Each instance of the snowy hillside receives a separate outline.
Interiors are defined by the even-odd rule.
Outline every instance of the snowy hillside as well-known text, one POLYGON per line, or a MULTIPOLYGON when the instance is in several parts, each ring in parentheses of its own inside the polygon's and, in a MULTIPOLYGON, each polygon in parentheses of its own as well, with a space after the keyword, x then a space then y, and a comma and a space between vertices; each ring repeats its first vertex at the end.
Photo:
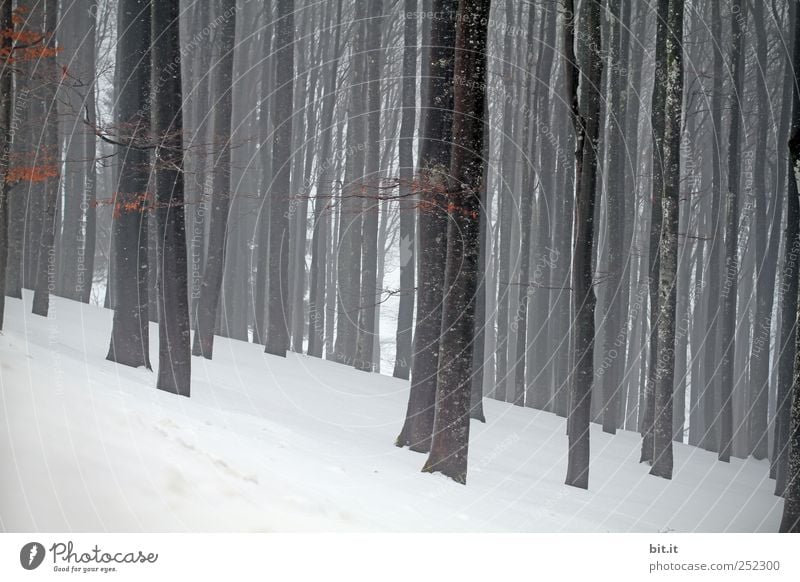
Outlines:
MULTIPOLYGON (((567 447, 564 421, 553 415, 486 400, 487 424, 472 424, 468 485, 463 487, 441 476, 420 473, 425 456, 392 446, 405 412, 409 383, 292 353, 285 359, 264 355, 260 346, 217 338, 214 361, 193 358, 192 398, 185 399, 156 391, 154 373, 116 365, 105 360, 113 312, 55 298, 49 320, 30 315, 27 295, 25 308, 19 300, 8 299, 5 330, 0 337, 3 436, 0 440, 0 462, 4 469, 0 511, 0 529, 7 531, 189 531, 386 530, 415 531, 777 531, 783 502, 772 494, 767 462, 733 459, 729 465, 717 462, 716 455, 678 444, 672 482, 649 476, 647 467, 638 463, 640 439, 636 433, 621 433, 612 439, 593 425, 591 478, 588 492, 564 486, 567 447)), ((157 328, 151 327, 151 361, 157 362, 157 328)))

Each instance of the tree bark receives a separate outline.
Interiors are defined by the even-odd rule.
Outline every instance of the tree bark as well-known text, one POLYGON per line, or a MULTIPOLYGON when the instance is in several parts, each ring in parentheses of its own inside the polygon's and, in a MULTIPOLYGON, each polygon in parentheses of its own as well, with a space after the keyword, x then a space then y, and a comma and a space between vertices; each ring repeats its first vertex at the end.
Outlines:
POLYGON ((217 325, 227 241, 227 229, 230 206, 230 183, 232 96, 233 59, 236 22, 235 13, 235 0, 219 0, 219 14, 228 14, 215 33, 215 41, 218 45, 218 60, 214 67, 213 96, 215 102, 212 133, 215 150, 210 157, 213 161, 213 190, 211 196, 211 220, 199 297, 195 305, 192 355, 212 359, 215 333, 217 325))
POLYGON ((730 117, 730 126, 728 150, 728 187, 726 195, 725 268, 722 283, 722 319, 721 323, 722 355, 720 378, 721 385, 720 422, 720 443, 719 460, 729 463, 733 439, 733 420, 734 356, 736 343, 738 279, 739 273, 739 190, 740 170, 739 139, 741 128, 741 116, 744 75, 744 28, 747 24, 745 7, 742 0, 733 0, 731 19, 732 51, 731 55, 732 89, 729 113, 730 117))
POLYGON ((683 0, 670 0, 668 16, 668 32, 666 42, 666 79, 663 146, 664 156, 663 188, 661 197, 662 211, 662 233, 659 251, 659 314, 657 322, 657 343, 658 351, 655 388, 654 448, 653 461, 650 474, 671 480, 673 467, 673 396, 675 369, 675 346, 678 239, 680 187, 683 84, 683 0))
POLYGON ((575 58, 575 16, 573 0, 566 0, 565 49, 567 88, 567 102, 571 104, 573 121, 576 137, 575 206, 575 230, 572 264, 572 291, 575 314, 574 371, 568 425, 569 452, 566 484, 583 489, 588 489, 590 441, 589 435, 593 376, 594 313, 596 300, 593 284, 593 256, 595 197, 597 181, 600 120, 600 91, 603 66, 600 13, 602 6, 600 0, 584 0, 581 8, 578 52, 581 58, 579 66, 575 58))
POLYGON ((153 136, 158 145, 154 158, 156 191, 158 292, 159 328, 159 360, 157 388, 181 396, 190 396, 191 366, 186 235, 184 209, 183 148, 183 124, 179 22, 179 5, 171 0, 153 0, 152 6, 153 120, 153 136))
POLYGON ((398 145, 399 167, 400 261, 400 293, 396 341, 396 353, 393 377, 409 379, 411 367, 411 353, 413 333, 413 313, 415 297, 415 240, 416 236, 414 202, 412 198, 414 166, 413 155, 413 144, 416 119, 416 77, 417 27, 416 16, 418 0, 404 0, 402 112, 400 135, 398 145))
POLYGON ((461 17, 457 25, 454 73, 454 108, 452 130, 453 143, 448 211, 447 255, 440 358, 437 384, 435 421, 430 454, 423 468, 424 472, 440 472, 459 483, 466 484, 470 419, 472 352, 474 337, 474 302, 480 270, 478 265, 481 204, 480 196, 484 165, 482 157, 484 124, 483 118, 487 61, 486 55, 489 0, 460 0, 458 10, 461 17))
POLYGON ((426 101, 422 103, 423 129, 420 146, 418 212, 419 246, 417 279, 418 286, 410 393, 405 422, 396 442, 397 446, 407 446, 417 452, 428 452, 433 428, 442 317, 443 283, 441 274, 445 271, 446 259, 447 224, 445 191, 447 187, 452 140, 455 24, 455 16, 457 4, 455 0, 433 0, 432 12, 429 71, 429 84, 426 101))
POLYGON ((292 135, 292 114, 294 73, 294 0, 279 0, 277 4, 276 25, 276 67, 275 94, 273 106, 273 117, 275 128, 272 149, 272 168, 275 173, 269 198, 270 210, 269 250, 268 315, 267 334, 265 348, 266 353, 284 357, 289 346, 289 317, 288 278, 289 231, 290 164, 292 135))

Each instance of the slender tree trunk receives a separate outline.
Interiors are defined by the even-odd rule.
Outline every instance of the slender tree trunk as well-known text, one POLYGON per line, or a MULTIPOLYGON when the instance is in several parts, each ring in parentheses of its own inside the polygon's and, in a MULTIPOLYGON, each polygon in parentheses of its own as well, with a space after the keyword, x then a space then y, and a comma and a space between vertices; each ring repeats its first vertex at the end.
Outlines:
POLYGON ((683 97, 683 0, 670 0, 668 19, 668 32, 666 42, 666 79, 663 146, 664 158, 663 188, 661 197, 662 211, 662 233, 659 251, 660 257, 657 338, 658 355, 655 381, 654 454, 650 474, 668 479, 672 478, 673 462, 673 394, 675 370, 675 346, 678 240, 681 156, 682 103, 683 97))
POLYGON ((416 235, 414 205, 412 197, 414 168, 413 153, 413 143, 416 118, 416 77, 417 27, 416 16, 418 0, 404 0, 403 59, 402 114, 398 151, 399 161, 400 265, 400 293, 396 341, 396 351, 394 377, 408 379, 410 374, 413 331, 413 314, 415 295, 415 239, 416 235))
MULTIPOLYGON (((798 384, 797 369, 797 310, 800 302, 798 298, 800 273, 800 182, 797 175, 798 153, 800 149, 800 90, 794 81, 796 75, 788 75, 788 82, 792 85, 791 120, 787 172, 787 206, 782 284, 778 291, 781 308, 781 337, 777 347, 779 356, 776 398, 776 419, 774 431, 774 453, 771 468, 776 481, 775 494, 784 497, 788 492, 787 486, 791 478, 789 470, 789 453, 791 446, 791 435, 796 434, 796 425, 792 425, 793 406, 798 400, 795 396, 798 384)), ((800 30, 800 8, 795 3, 789 7, 794 27, 794 41, 793 60, 787 64, 787 71, 798 71, 800 64, 800 43, 797 38, 800 30)))
POLYGON ((337 1, 336 19, 331 23, 335 28, 332 42, 328 46, 325 61, 331 63, 324 85, 323 108, 321 118, 322 143, 319 179, 317 193, 314 204, 314 223, 312 235, 312 245, 311 276, 309 298, 309 330, 308 355, 322 358, 326 322, 325 303, 326 299, 325 286, 327 266, 330 215, 333 210, 332 200, 333 190, 332 184, 333 170, 331 157, 333 137, 333 129, 340 47, 341 30, 344 25, 341 21, 342 0, 337 1))
POLYGON ((337 362, 352 365, 355 358, 359 313, 362 221, 364 185, 363 177, 365 164, 364 145, 367 137, 365 125, 366 111, 366 93, 364 85, 364 73, 366 69, 366 41, 365 20, 367 12, 367 3, 355 3, 353 17, 352 48, 347 131, 347 150, 345 176, 340 213, 339 243, 337 257, 337 331, 334 353, 337 362))
POLYGON ((3 330, 6 289, 6 272, 8 251, 9 215, 9 185, 7 181, 7 175, 10 165, 10 157, 13 135, 11 125, 14 108, 13 81, 13 71, 9 61, 11 56, 13 43, 11 35, 5 33, 13 29, 13 13, 11 0, 0 0, 0 29, 4 34, 0 40, 0 219, 0 330, 3 330))
POLYGON ((363 204, 363 226, 360 306, 358 316, 358 332, 356 354, 354 366, 357 370, 374 371, 373 353, 376 321, 375 305, 380 301, 377 292, 377 268, 379 213, 379 198, 375 194, 380 195, 380 164, 381 84, 380 80, 381 68, 381 40, 383 12, 383 0, 370 0, 367 26, 367 104, 368 118, 365 178, 366 184, 364 190, 367 196, 363 204))
POLYGON ((270 354, 285 357, 289 342, 288 317, 289 313, 288 284, 290 167, 292 132, 292 114, 294 73, 294 0, 278 0, 276 19, 276 87, 273 108, 273 118, 276 125, 272 149, 272 166, 275 173, 270 194, 269 271, 268 324, 265 351, 270 354))
MULTIPOLYGON (((774 289, 777 261, 781 211, 777 193, 772 196, 772 216, 768 218, 767 208, 769 203, 766 173, 767 163, 766 148, 769 137, 769 90, 766 79, 759 78, 756 82, 758 106, 755 164, 753 169, 756 198, 756 221, 754 231, 756 242, 756 309, 754 335, 750 358, 750 397, 748 401, 749 417, 749 451, 757 460, 768 457, 768 414, 770 359, 769 349, 772 332, 772 315, 774 303, 774 289)), ((763 3, 753 2, 757 60, 763 71, 768 69, 768 50, 766 34, 766 23, 763 3)))
MULTIPOLYGON (((55 291, 57 270, 55 240, 57 225, 57 211, 60 177, 60 169, 57 165, 56 175, 48 178, 44 184, 44 200, 35 291, 32 307, 33 314, 47 317, 49 309, 50 294, 55 291)), ((42 64, 46 74, 42 89, 42 97, 46 112, 40 144, 36 159, 38 164, 46 165, 59 164, 58 117, 56 96, 58 75, 54 59, 45 59, 42 64)), ((44 27, 45 47, 56 50, 56 40, 55 33, 58 22, 58 0, 46 0, 44 6, 45 14, 44 27)))
POLYGON ((182 396, 190 396, 191 368, 186 235, 184 212, 183 143, 183 124, 179 22, 179 5, 171 0, 154 0, 152 6, 153 121, 153 136, 158 145, 154 158, 155 173, 158 259, 159 359, 157 388, 182 396))
POLYGON ((594 312, 596 300, 593 284, 593 255, 595 196, 597 182, 600 120, 601 82, 603 63, 601 47, 601 26, 600 17, 602 6, 600 0, 584 0, 581 9, 578 49, 581 60, 578 67, 575 57, 575 13, 573 0, 566 0, 565 54, 568 101, 571 105, 576 138, 575 207, 575 232, 572 271, 572 291, 575 317, 574 369, 568 426, 569 451, 566 484, 583 489, 588 489, 590 445, 589 436, 593 375, 594 312))
POLYGON ((712 239, 707 247, 709 279, 707 294, 706 316, 709 320, 706 348, 704 373, 706 381, 701 397, 705 430, 701 443, 702 447, 710 451, 719 451, 720 440, 718 419, 720 391, 719 371, 720 361, 720 320, 721 316, 720 291, 724 239, 722 203, 723 199, 722 189, 721 150, 723 95, 723 57, 721 49, 723 41, 720 2, 711 3, 712 9, 711 19, 713 60, 713 82, 711 108, 713 135, 711 140, 712 144, 712 239))
POLYGON ((658 298, 658 284, 660 277, 660 248, 662 233, 662 201, 664 188, 664 138, 666 93, 664 80, 666 76, 667 23, 668 19, 669 0, 659 0, 658 4, 654 83, 653 88, 651 112, 652 142, 652 183, 651 214, 649 244, 649 343, 649 360, 647 380, 644 390, 643 438, 640 462, 652 463, 654 451, 654 427, 656 411, 655 392, 656 378, 658 367, 658 352, 657 319, 659 311, 658 298))
MULTIPOLYGON (((784 509, 779 532, 800 533, 800 380, 800 346, 795 342, 794 377, 791 390, 792 403, 788 434, 788 455, 784 509)), ((797 218, 797 194, 800 189, 800 90, 795 82, 791 131, 789 145, 791 174, 789 179, 794 182, 794 192, 789 192, 796 197, 793 203, 795 216, 788 216, 789 220, 794 219, 796 230, 797 218)), ((793 68, 795 72, 800 70, 800 9, 795 5, 793 68)), ((796 288, 797 274, 795 270, 794 276, 796 288)), ((787 239, 787 249, 797 247, 790 247, 787 239)), ((796 317, 800 315, 795 311, 796 317)))
POLYGON ((744 74, 744 29, 746 25, 746 12, 743 0, 733 0, 731 20, 732 28, 732 50, 731 59, 732 81, 731 103, 729 111, 730 121, 728 156, 728 187, 726 195, 725 262, 722 293, 722 310, 721 333, 723 350, 722 355, 720 379, 721 386, 720 431, 720 443, 719 460, 729 463, 733 439, 733 415, 734 363, 733 357, 735 353, 737 320, 737 296, 739 269, 739 192, 740 170, 739 139, 741 128, 741 116, 744 74))
MULTIPOLYGON (((219 54, 215 69, 213 93, 215 101, 213 123, 213 142, 215 149, 210 158, 214 161, 213 172, 213 190, 211 198, 211 220, 201 285, 193 316, 195 332, 192 347, 192 355, 213 359, 214 334, 217 324, 224 269, 228 219, 230 207, 230 183, 232 96, 233 65, 236 18, 232 15, 224 19, 215 33, 219 54)), ((219 0, 219 14, 234 13, 236 0, 219 0)))

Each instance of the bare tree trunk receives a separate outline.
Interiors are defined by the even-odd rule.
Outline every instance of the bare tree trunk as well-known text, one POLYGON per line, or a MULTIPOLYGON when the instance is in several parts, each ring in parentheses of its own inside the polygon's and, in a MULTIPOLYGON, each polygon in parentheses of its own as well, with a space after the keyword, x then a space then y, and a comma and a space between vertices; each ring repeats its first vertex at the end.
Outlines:
POLYGON ((367 12, 367 3, 355 3, 353 18, 351 69, 347 131, 347 151, 345 171, 345 185, 342 195, 340 214, 339 244, 337 256, 337 324, 334 360, 352 366, 356 350, 360 291, 361 245, 365 156, 363 151, 366 140, 365 118, 366 114, 366 92, 364 86, 364 72, 366 68, 366 41, 365 20, 367 12))
POLYGON ((294 0, 279 0, 277 4, 276 25, 276 87, 273 108, 273 119, 275 124, 274 139, 272 147, 272 168, 275 173, 270 194, 269 269, 268 325, 265 349, 266 353, 284 357, 289 346, 288 318, 289 314, 288 281, 289 234, 290 159, 291 155, 293 88, 295 70, 294 63, 294 0))
MULTIPOLYGON (((14 109, 13 78, 13 70, 10 64, 13 43, 11 35, 3 34, 0 40, 0 85, 0 330, 3 330, 6 289, 6 272, 8 251, 9 213, 9 186, 7 179, 13 135, 11 128, 12 117, 14 109)), ((0 31, 8 31, 13 29, 13 17, 12 0, 0 0, 0 31)))
MULTIPOLYGON (((800 345, 795 342, 794 377, 790 396, 792 400, 788 434, 788 452, 784 509, 779 531, 783 532, 800 533, 800 383, 798 379, 800 372, 800 345)), ((794 223, 795 239, 791 240, 792 244, 797 244, 798 240, 796 231, 798 219, 797 213, 798 209, 797 195, 800 190, 800 90, 795 82, 794 91, 791 133, 789 142, 790 164, 790 173, 789 180, 794 182, 794 189, 790 188, 790 195, 796 199, 789 204, 794 213, 787 216, 787 220, 794 223)), ((800 71, 800 9, 795 5, 794 34, 793 71, 800 71)), ((797 294, 797 270, 793 271, 795 291, 797 294)), ((791 246, 787 237, 787 253, 789 249, 796 253, 797 247, 791 246)), ((799 315, 795 310, 795 318, 799 315)))
POLYGON ((443 282, 441 274, 445 271, 446 259, 447 221, 445 192, 447 188, 452 140, 452 124, 455 27, 454 17, 457 4, 455 0, 433 0, 432 12, 435 16, 431 23, 429 82, 426 101, 422 103, 423 131, 420 142, 418 231, 419 243, 417 280, 418 286, 410 393, 405 422, 396 442, 397 446, 407 446, 417 452, 428 452, 433 430, 442 317, 443 282))
POLYGON ((322 143, 318 186, 314 206, 314 223, 312 237, 312 252, 309 300, 309 330, 308 355, 322 357, 326 326, 325 289, 327 266, 330 215, 333 210, 332 198, 333 194, 333 162, 331 158, 333 136, 334 110, 336 101, 337 81, 339 62, 341 30, 344 25, 341 21, 342 0, 338 0, 335 19, 330 24, 335 27, 335 31, 326 51, 325 62, 332 62, 324 82, 323 107, 321 119, 322 143))
MULTIPOLYGON (((210 158, 214 161, 211 221, 199 299, 196 303, 194 317, 194 337, 191 354, 209 359, 213 357, 214 334, 216 330, 224 270, 227 229, 230 206, 230 181, 232 97, 232 84, 236 17, 232 15, 223 20, 215 34, 219 52, 218 62, 214 68, 214 86, 212 91, 216 103, 213 121, 214 152, 210 158)), ((219 0, 219 12, 234 14, 235 0, 219 0)))
POLYGON ((181 81, 181 60, 179 26, 179 5, 171 0, 152 0, 153 121, 153 136, 158 145, 154 158, 156 195, 158 291, 159 327, 159 362, 157 388, 175 394, 188 397, 190 393, 191 367, 186 234, 184 213, 183 144, 183 105, 181 81))
POLYGON ((408 379, 410 374, 413 331, 413 314, 415 295, 415 240, 416 236, 414 202, 411 197, 414 170, 413 151, 414 132, 416 120, 416 80, 415 76, 416 62, 417 27, 416 18, 418 0, 404 0, 403 59, 402 114, 400 136, 398 144, 399 168, 400 256, 400 293, 396 341, 396 353, 393 377, 408 379))
POLYGON ((659 266, 659 293, 657 329, 657 341, 658 353, 655 381, 654 454, 650 474, 668 479, 672 478, 673 462, 673 396, 675 369, 675 320, 677 281, 678 236, 680 187, 683 84, 683 25, 684 11, 683 0, 670 0, 668 16, 668 32, 666 42, 666 78, 663 145, 664 158, 663 188, 661 197, 662 209, 662 230, 659 266))
POLYGON ((149 350, 147 269, 148 216, 145 204, 148 182, 149 152, 139 147, 148 139, 150 127, 149 115, 144 114, 148 107, 150 88, 150 0, 121 0, 118 9, 118 30, 126 31, 119 36, 117 47, 118 79, 122 86, 118 88, 118 122, 121 136, 128 145, 120 153, 122 159, 114 211, 113 234, 113 304, 115 309, 111 341, 107 359, 133 367, 144 366, 150 369, 149 350))
MULTIPOLYGON (((39 244, 39 254, 35 289, 32 310, 33 314, 47 316, 49 311, 50 295, 56 288, 56 260, 55 237, 57 225, 57 208, 60 179, 60 167, 55 176, 47 178, 44 187, 44 202, 42 218, 42 226, 39 244)), ((46 75, 41 91, 43 103, 46 110, 46 116, 36 160, 39 165, 59 164, 58 118, 56 94, 58 74, 53 59, 46 59, 43 63, 46 75)), ((46 0, 44 5, 45 15, 44 27, 45 47, 52 49, 56 49, 56 40, 55 33, 58 21, 58 0, 46 0)))
POLYGON ((593 255, 595 196, 597 182, 600 120, 601 82, 603 66, 600 17, 602 6, 600 0, 584 0, 581 8, 578 50, 581 60, 578 67, 575 57, 575 13, 573 0, 566 0, 565 54, 568 101, 571 105, 573 121, 576 136, 575 209, 575 232, 572 271, 572 291, 575 316, 574 372, 568 423, 569 452, 566 484, 583 489, 588 489, 590 444, 589 436, 593 375, 594 314, 596 299, 593 284, 593 255))
POLYGON ((358 331, 356 353, 354 368, 368 372, 374 369, 373 354, 376 319, 375 306, 379 300, 377 293, 377 266, 379 214, 379 198, 372 193, 380 194, 380 165, 381 81, 381 40, 383 12, 383 0, 370 0, 367 24, 367 103, 368 119, 365 178, 366 182, 364 190, 367 196, 363 203, 363 225, 360 306, 358 316, 358 331))
POLYGON ((732 86, 730 111, 730 126, 728 156, 728 188, 726 196, 725 261, 722 294, 722 310, 721 333, 723 350, 720 375, 721 389, 720 428, 720 443, 719 460, 729 463, 733 438, 733 405, 732 400, 735 381, 733 371, 737 322, 737 296, 739 269, 738 259, 739 249, 739 189, 740 171, 739 138, 741 127, 741 104, 744 76, 744 29, 746 25, 746 12, 743 0, 733 0, 731 20, 732 28, 732 52, 731 56, 732 86))
POLYGON ((448 212, 450 220, 448 225, 444 304, 442 311, 442 334, 437 386, 435 422, 430 454, 422 471, 440 472, 459 483, 466 484, 470 420, 469 415, 471 396, 472 350, 474 338, 474 301, 480 269, 478 265, 481 204, 480 196, 484 165, 482 157, 484 122, 483 118, 486 74, 487 22, 489 14, 489 0, 460 0, 457 29, 454 72, 454 110, 452 130, 453 144, 448 212))
POLYGON ((643 403, 644 410, 643 437, 640 461, 652 463, 654 451, 654 427, 656 411, 655 393, 656 377, 658 366, 657 328, 658 300, 658 283, 660 276, 660 256, 659 249, 662 232, 662 201, 664 185, 664 134, 666 93, 664 81, 666 74, 666 43, 669 0, 658 0, 656 49, 651 112, 652 142, 652 189, 649 246, 649 333, 649 360, 647 382, 644 388, 643 403))

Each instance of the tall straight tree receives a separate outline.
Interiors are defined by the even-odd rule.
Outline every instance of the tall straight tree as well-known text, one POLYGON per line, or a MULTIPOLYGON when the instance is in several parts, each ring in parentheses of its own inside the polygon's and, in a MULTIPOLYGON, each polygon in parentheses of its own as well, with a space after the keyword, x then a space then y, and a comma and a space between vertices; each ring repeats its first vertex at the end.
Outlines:
POLYGON ((111 341, 107 359, 134 367, 144 366, 150 369, 149 352, 147 268, 148 219, 146 205, 149 168, 149 151, 145 149, 150 131, 148 108, 150 89, 150 46, 151 0, 121 0, 117 10, 118 32, 116 54, 118 86, 117 91, 117 122, 122 145, 119 152, 120 163, 112 229, 113 293, 114 314, 111 341))
POLYGON ((184 209, 183 150, 183 124, 179 19, 179 4, 171 0, 152 0, 152 39, 153 87, 152 132, 157 144, 153 161, 155 173, 155 202, 158 229, 156 235, 159 326, 159 360, 157 389, 188 397, 190 393, 191 367, 186 234, 184 209))
POLYGON ((413 154, 413 143, 416 118, 416 84, 417 20, 416 15, 418 0, 404 0, 402 107, 402 114, 398 146, 399 168, 399 191, 400 233, 400 293, 396 340, 396 355, 393 376, 399 378, 408 379, 410 374, 412 341, 415 275, 415 219, 413 202, 411 196, 414 167, 413 154))
MULTIPOLYGON (((788 437, 788 455, 784 509, 780 526, 780 532, 800 533, 800 346, 795 345, 794 380, 790 396, 792 400, 788 437)), ((800 6, 795 1, 794 43, 792 67, 795 73, 793 95, 791 133, 789 143, 790 165, 791 171, 790 180, 794 181, 794 190, 790 190, 790 196, 796 196, 800 190, 800 87, 797 80, 797 71, 800 71, 800 6)), ((789 215, 788 219, 798 221, 796 199, 793 203, 796 216, 789 215)))
POLYGON ((191 354, 209 359, 213 357, 214 334, 217 321, 225 258, 226 236, 230 206, 230 190, 232 91, 234 44, 236 27, 235 0, 218 0, 219 13, 224 16, 214 35, 219 57, 212 70, 213 76, 212 100, 214 104, 212 125, 214 150, 210 158, 213 162, 213 185, 210 226, 203 272, 198 299, 194 307, 195 311, 193 315, 195 332, 191 354))
POLYGON ((330 217, 333 207, 331 203, 333 170, 331 157, 339 62, 341 32, 344 25, 341 21, 342 0, 337 0, 336 19, 332 23, 334 30, 332 41, 327 48, 325 62, 330 62, 328 73, 325 79, 322 100, 321 145, 321 171, 314 206, 314 223, 312 237, 312 255, 310 273, 309 308, 309 326, 308 355, 322 358, 322 353, 326 319, 325 300, 325 286, 330 228, 330 217))
POLYGON ((683 96, 683 0, 670 0, 668 16, 668 32, 666 42, 666 77, 663 148, 664 156, 663 188, 661 193, 662 215, 662 232, 659 250, 660 255, 658 316, 657 323, 657 348, 659 352, 655 380, 655 411, 653 435, 653 462, 650 473, 671 480, 673 467, 673 391, 675 371, 675 320, 677 281, 678 238, 681 156, 682 104, 683 96))
POLYGON ((339 246, 337 256, 337 308, 338 312, 334 358, 341 363, 352 363, 355 358, 360 289, 363 178, 365 161, 364 157, 366 106, 365 76, 366 65, 366 38, 365 25, 368 3, 355 3, 353 14, 350 78, 347 130, 347 150, 345 170, 345 185, 340 208, 339 246))
POLYGON ((739 145, 742 121, 742 108, 744 73, 744 27, 747 17, 743 0, 732 0, 731 11, 731 29, 732 51, 731 55, 732 87, 729 110, 730 122, 728 149, 728 176, 726 197, 725 252, 725 267, 722 282, 722 316, 721 325, 722 353, 720 377, 721 387, 720 430, 720 441, 719 460, 729 463, 733 439, 733 408, 734 358, 736 342, 737 303, 739 268, 739 211, 740 165, 739 145))
POLYGON ((595 195, 597 185, 601 90, 601 81, 603 66, 600 13, 602 5, 600 0, 582 0, 581 16, 575 15, 574 0, 565 0, 564 54, 566 70, 567 101, 570 105, 576 138, 575 203, 572 281, 573 306, 575 311, 574 374, 571 384, 571 398, 568 425, 569 452, 566 484, 584 489, 588 489, 590 443, 589 438, 593 369, 594 315, 596 300, 593 284, 593 255, 595 195), (580 32, 577 36, 580 64, 575 58, 576 20, 580 21, 580 32))
POLYGON ((622 352, 616 343, 624 336, 626 323, 624 313, 626 296, 623 289, 627 287, 625 245, 625 232, 628 227, 625 223, 625 196, 624 153, 623 130, 626 112, 624 99, 625 91, 621 71, 627 62, 628 45, 622 43, 623 27, 621 15, 621 0, 608 0, 609 27, 608 56, 609 62, 608 75, 607 130, 607 163, 608 173, 606 194, 608 243, 608 266, 605 321, 601 331, 601 355, 611 361, 597 388, 602 398, 603 430, 611 434, 615 434, 618 422, 619 404, 622 394, 622 375, 618 372, 624 365, 624 356, 612 356, 613 351, 622 352))
POLYGON ((419 249, 417 265, 417 279, 418 283, 410 394, 404 425, 396 441, 397 446, 407 446, 417 452, 428 452, 433 429, 439 356, 439 343, 442 326, 443 274, 446 262, 447 222, 445 193, 447 188, 452 141, 454 56, 456 0, 433 0, 431 12, 434 16, 431 22, 430 54, 426 98, 421 107, 422 127, 420 146, 418 208, 419 249))
POLYGON ((664 133, 666 106, 666 89, 663 81, 665 74, 667 26, 668 20, 669 0, 658 0, 657 15, 657 23, 654 82, 651 100, 652 162, 651 170, 652 178, 652 191, 650 219, 648 270, 648 290, 650 326, 648 373, 643 396, 643 435, 640 462, 652 462, 654 449, 655 391, 658 351, 657 342, 658 286, 660 267, 660 254, 659 249, 662 231, 662 201, 664 185, 664 133))
POLYGON ((13 13, 12 0, 0 0, 0 68, 0 330, 3 330, 6 289, 6 272, 8 252, 9 232, 9 188, 7 180, 13 134, 11 130, 11 124, 14 107, 13 84, 13 69, 11 65, 13 41, 10 32, 13 28, 13 13))
POLYGON ((375 339, 376 313, 375 307, 379 300, 377 295, 378 243, 380 179, 381 117, 381 44, 383 0, 371 0, 369 4, 366 45, 367 55, 367 144, 365 176, 366 182, 365 192, 376 196, 368 195, 363 201, 363 230, 360 305, 358 316, 358 330, 356 354, 354 365, 358 370, 373 371, 373 352, 375 339))
MULTIPOLYGON (((37 315, 47 316, 49 310, 50 294, 55 288, 56 267, 55 240, 57 225, 57 211, 60 177, 60 171, 56 171, 54 176, 48 177, 44 184, 44 201, 42 217, 42 228, 39 243, 39 253, 32 312, 37 315)), ((36 66, 45 69, 45 80, 41 87, 41 97, 45 112, 44 128, 41 133, 37 155, 37 164, 51 165, 59 158, 57 95, 57 79, 56 64, 53 59, 46 59, 36 66)), ((44 21, 43 40, 46 48, 57 50, 55 33, 58 23, 58 0, 46 0, 44 4, 45 17, 44 21)))
MULTIPOLYGON (((786 490, 788 457, 792 396, 796 380, 794 370, 797 323, 796 314, 797 309, 800 273, 798 258, 800 251, 800 186, 797 181, 793 164, 786 164, 787 178, 786 227, 784 233, 784 252, 781 285, 778 290, 781 308, 780 336, 777 347, 779 351, 775 417, 773 433, 773 452, 770 471, 770 476, 775 478, 775 495, 783 496, 786 490)), ((790 138, 796 136, 795 129, 800 123, 797 118, 800 114, 800 89, 797 85, 797 75, 787 75, 787 83, 791 83, 792 101, 788 106, 792 111, 790 138)), ((795 22, 800 19, 798 15, 798 2, 789 5, 789 13, 795 22)), ((798 71, 796 59, 786 65, 789 71, 798 71)), ((795 41, 794 52, 795 56, 800 49, 795 41)))
POLYGON ((273 106, 273 118, 275 125, 272 149, 272 166, 274 174, 269 197, 270 213, 269 245, 268 324, 265 351, 270 354, 284 357, 289 346, 288 313, 289 206, 291 167, 289 161, 291 156, 293 88, 294 78, 294 0, 278 0, 276 19, 276 67, 275 92, 273 106))
POLYGON ((459 483, 466 484, 469 439, 472 365, 472 348, 474 341, 474 313, 478 279, 482 275, 479 262, 481 198, 484 164, 483 156, 484 108, 487 62, 487 26, 490 4, 489 0, 460 0, 455 46, 454 85, 453 141, 448 211, 447 254, 435 419, 431 450, 423 471, 440 472, 459 483))

